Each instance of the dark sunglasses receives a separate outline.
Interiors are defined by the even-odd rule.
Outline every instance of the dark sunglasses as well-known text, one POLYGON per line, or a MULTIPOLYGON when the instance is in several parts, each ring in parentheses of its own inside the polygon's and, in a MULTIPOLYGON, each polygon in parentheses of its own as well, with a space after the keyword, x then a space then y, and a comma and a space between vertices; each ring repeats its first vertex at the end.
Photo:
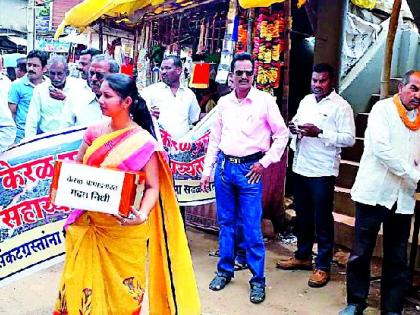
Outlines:
POLYGON ((247 77, 249 77, 253 75, 253 71, 252 70, 250 71, 237 70, 233 73, 237 76, 240 77, 242 77, 244 73, 245 73, 247 77))
POLYGON ((102 72, 90 71, 89 70, 90 77, 93 77, 95 75, 97 80, 101 80, 104 79, 105 75, 106 74, 102 72))

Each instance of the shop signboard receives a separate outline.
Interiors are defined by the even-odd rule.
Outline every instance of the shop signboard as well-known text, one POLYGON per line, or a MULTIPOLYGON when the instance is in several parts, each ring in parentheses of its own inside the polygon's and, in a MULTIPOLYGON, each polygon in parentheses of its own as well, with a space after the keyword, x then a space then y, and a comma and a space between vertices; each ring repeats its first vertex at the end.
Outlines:
POLYGON ((52 39, 46 39, 42 38, 44 39, 37 39, 36 44, 36 49, 37 49, 48 52, 65 53, 69 52, 71 44, 72 43, 56 41, 52 39))
POLYGON ((35 12, 35 24, 36 32, 39 36, 39 34, 47 33, 52 30, 51 29, 51 23, 52 19, 51 14, 52 10, 51 9, 52 1, 42 1, 40 4, 39 0, 36 5, 35 12))

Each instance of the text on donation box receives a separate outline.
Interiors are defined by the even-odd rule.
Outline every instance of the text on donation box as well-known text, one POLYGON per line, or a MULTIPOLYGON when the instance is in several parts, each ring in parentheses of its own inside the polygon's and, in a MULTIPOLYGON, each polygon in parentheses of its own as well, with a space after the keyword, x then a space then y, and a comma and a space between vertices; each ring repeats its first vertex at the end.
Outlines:
POLYGON ((123 172, 107 169, 92 167, 80 164, 70 163, 62 163, 58 180, 58 185, 55 197, 54 204, 66 206, 79 209, 88 210, 112 214, 118 214, 120 205, 125 173, 123 172))

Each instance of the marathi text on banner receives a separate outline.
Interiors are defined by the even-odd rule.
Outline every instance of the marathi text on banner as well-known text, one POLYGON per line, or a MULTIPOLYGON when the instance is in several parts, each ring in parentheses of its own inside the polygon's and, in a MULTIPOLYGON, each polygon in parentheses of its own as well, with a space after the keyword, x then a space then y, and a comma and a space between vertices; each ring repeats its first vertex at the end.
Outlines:
POLYGON ((213 124, 215 109, 205 116, 192 130, 179 140, 175 141, 168 132, 163 129, 160 130, 163 145, 169 157, 170 165, 174 179, 176 192, 178 197, 178 201, 181 206, 191 206, 212 203, 215 199, 214 183, 211 183, 209 192, 201 192, 200 187, 200 181, 204 166, 204 161, 209 141, 211 124, 213 124))
POLYGON ((0 263, 0 287, 23 276, 44 268, 63 260, 64 250, 64 241, 63 228, 64 222, 72 209, 66 207, 56 207, 49 202, 49 193, 51 180, 54 172, 54 161, 59 160, 74 160, 82 139, 84 128, 79 128, 65 131, 61 133, 44 135, 21 144, 7 151, 0 156, 0 263))

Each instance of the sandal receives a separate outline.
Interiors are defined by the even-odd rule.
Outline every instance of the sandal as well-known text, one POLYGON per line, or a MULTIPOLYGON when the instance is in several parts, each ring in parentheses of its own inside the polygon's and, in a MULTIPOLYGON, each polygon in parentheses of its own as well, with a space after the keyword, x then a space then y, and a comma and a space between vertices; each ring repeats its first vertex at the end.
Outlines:
POLYGON ((219 275, 216 275, 210 283, 209 285, 209 289, 214 291, 218 291, 223 289, 231 280, 231 279, 232 278, 219 275))
POLYGON ((251 283, 250 296, 250 302, 255 303, 253 304, 258 304, 264 301, 265 299, 265 286, 261 284, 257 283, 253 283, 252 285, 251 283))

